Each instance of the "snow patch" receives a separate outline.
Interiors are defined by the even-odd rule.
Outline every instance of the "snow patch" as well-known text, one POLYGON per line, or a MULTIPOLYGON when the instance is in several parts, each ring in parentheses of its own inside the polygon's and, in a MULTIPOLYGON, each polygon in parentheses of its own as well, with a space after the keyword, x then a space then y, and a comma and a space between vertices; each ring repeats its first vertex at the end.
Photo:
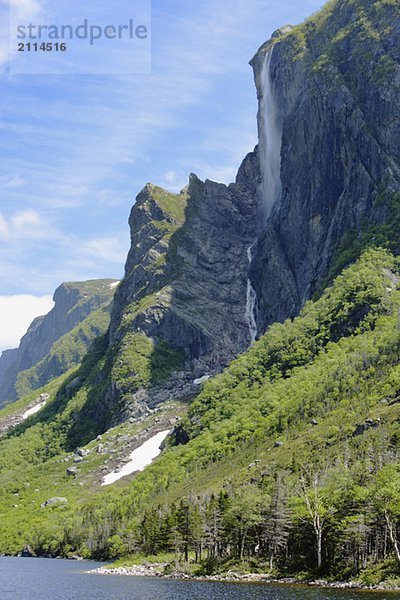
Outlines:
POLYGON ((120 283, 120 281, 116 281, 118 282, 111 283, 110 286, 111 289, 116 288, 120 283))
POLYGON ((131 453, 129 462, 123 466, 120 470, 116 470, 103 477, 102 486, 106 486, 111 484, 126 476, 138 471, 143 471, 145 467, 149 465, 161 452, 160 446, 170 432, 170 430, 160 432, 151 438, 138 448, 131 453))
POLYGON ((31 416, 37 413, 46 405, 46 401, 44 401, 31 408, 25 412, 22 416, 22 420, 25 420, 31 416))
POLYGON ((193 383, 195 385, 200 385, 205 382, 209 380, 212 377, 208 375, 207 375, 200 378, 194 380, 193 383))

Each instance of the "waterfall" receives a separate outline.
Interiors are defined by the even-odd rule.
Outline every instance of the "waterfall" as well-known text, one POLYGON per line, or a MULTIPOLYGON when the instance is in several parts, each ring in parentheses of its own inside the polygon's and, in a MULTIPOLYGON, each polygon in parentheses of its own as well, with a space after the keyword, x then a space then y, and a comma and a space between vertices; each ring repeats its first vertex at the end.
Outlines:
MULTIPOLYGON (((266 221, 273 206, 280 196, 282 187, 280 174, 281 168, 282 128, 280 122, 274 87, 271 75, 271 62, 273 51, 273 46, 266 55, 262 66, 261 77, 261 95, 259 113, 259 156, 262 179, 261 184, 261 195, 263 200, 262 211, 262 218, 266 221)), ((245 319, 248 325, 252 343, 256 340, 258 332, 256 319, 257 303, 257 295, 248 277, 247 282, 247 289, 245 319)), ((250 265, 252 261, 252 245, 247 250, 247 256, 250 265)))
POLYGON ((274 204, 281 194, 281 176, 280 178, 281 164, 282 129, 279 119, 279 115, 273 83, 271 75, 271 61, 273 53, 273 46, 265 56, 261 74, 261 87, 262 93, 260 102, 259 123, 259 142, 260 164, 262 178, 261 189, 265 219, 268 217, 274 204))
MULTIPOLYGON (((255 291, 251 283, 250 278, 247 278, 247 290, 246 305, 245 318, 248 325, 252 343, 254 343, 256 339, 258 331, 257 327, 256 318, 256 312, 257 296, 255 291)), ((250 265, 252 261, 252 245, 247 249, 247 253, 249 264, 250 265)))

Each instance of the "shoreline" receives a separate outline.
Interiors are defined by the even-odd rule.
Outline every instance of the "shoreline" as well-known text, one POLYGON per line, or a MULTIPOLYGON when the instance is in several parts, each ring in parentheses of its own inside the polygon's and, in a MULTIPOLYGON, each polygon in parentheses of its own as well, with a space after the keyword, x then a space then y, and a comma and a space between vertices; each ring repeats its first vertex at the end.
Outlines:
POLYGON ((165 563, 155 563, 153 564, 146 564, 123 567, 101 567, 86 572, 89 574, 108 576, 157 577, 165 579, 227 583, 241 583, 271 585, 291 586, 316 588, 325 589, 335 589, 395 593, 400 591, 400 587, 385 587, 378 584, 374 585, 365 585, 355 582, 330 582, 326 580, 310 580, 300 581, 294 578, 289 577, 280 579, 272 578, 267 574, 260 574, 254 573, 244 574, 240 574, 233 571, 218 575, 208 575, 196 576, 177 571, 170 573, 166 573, 162 570, 167 566, 165 563))

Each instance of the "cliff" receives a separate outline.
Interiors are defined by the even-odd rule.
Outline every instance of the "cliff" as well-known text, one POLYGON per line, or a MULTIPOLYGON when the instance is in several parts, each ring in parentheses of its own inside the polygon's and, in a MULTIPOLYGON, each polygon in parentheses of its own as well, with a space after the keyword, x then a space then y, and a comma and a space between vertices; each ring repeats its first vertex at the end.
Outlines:
POLYGON ((383 245, 398 253, 398 227, 400 223, 400 124, 399 9, 396 3, 368 0, 334 1, 300 26, 281 28, 263 45, 252 60, 259 102, 259 146, 243 160, 236 181, 228 186, 190 176, 188 187, 175 195, 149 183, 139 194, 130 216, 131 246, 125 269, 125 277, 117 291, 113 307, 104 381, 109 382, 97 408, 91 408, 97 415, 107 407, 135 417, 168 398, 194 395, 193 379, 218 373, 235 357, 242 352, 273 323, 297 315, 307 300, 320 293, 326 284, 369 245, 383 245))
POLYGON ((13 401, 24 393, 42 386, 51 379, 60 375, 73 366, 79 364, 91 343, 97 336, 106 331, 109 321, 108 312, 115 290, 115 280, 109 279, 72 283, 64 283, 53 293, 54 307, 47 315, 35 319, 22 339, 18 349, 5 351, 0 358, 0 403, 13 401), (94 315, 101 308, 105 315, 94 315), (20 389, 15 389, 19 379, 21 383, 20 389))
POLYGON ((240 193, 239 185, 226 186, 209 181, 203 182, 192 174, 188 187, 180 194, 174 195, 149 184, 140 194, 132 210, 130 221, 132 246, 127 260, 125 277, 116 294, 111 327, 111 342, 120 336, 124 317, 129 313, 136 312, 129 325, 131 330, 139 329, 154 341, 163 340, 173 348, 183 350, 186 358, 196 374, 202 370, 226 364, 237 352, 245 349, 249 343, 249 331, 245 321, 246 299, 246 284, 248 264, 246 250, 254 236, 255 204, 250 194, 240 193))
MULTIPOLYGON (((328 274, 336 274, 347 263, 355 259, 363 247, 379 242, 398 252, 399 246, 396 234, 399 215, 400 165, 400 10, 397 2, 335 0, 299 27, 281 29, 263 46, 252 60, 260 106, 258 118, 261 148, 266 131, 264 97, 268 91, 263 80, 266 56, 270 55, 270 77, 277 109, 276 120, 281 133, 280 170, 281 191, 272 208, 270 217, 255 249, 251 272, 251 278, 259 299, 258 324, 262 332, 273 322, 297 314, 304 302, 320 290, 328 274)), ((253 180, 263 180, 269 173, 260 151, 259 164, 252 176, 253 180)))
MULTIPOLYGON (((108 333, 100 337, 74 371, 1 411, 0 425, 8 436, 1 440, 0 499, 0 552, 15 553, 28 544, 39 554, 109 559, 131 554, 133 549, 148 554, 172 552, 171 559, 191 553, 190 575, 239 566, 262 571, 268 562, 271 573, 301 577, 354 578, 368 584, 386 580, 392 588, 399 573, 400 432, 399 261, 400 201, 399 0, 335 0, 301 26, 279 29, 252 59, 259 101, 259 147, 244 160, 235 183, 227 186, 190 176, 188 187, 176 195, 148 183, 139 195, 130 215, 131 245, 123 279, 115 294, 108 333), (159 457, 141 473, 130 470, 131 456, 159 437, 165 438, 159 457), (56 490, 64 506, 49 510, 56 490), (116 480, 122 480, 108 492, 103 486, 116 480)), ((35 321, 18 351, 5 353, 2 364, 28 369, 18 374, 17 389, 31 389, 46 381, 60 360, 86 336, 109 310, 109 298, 100 294, 98 310, 77 285, 62 291, 52 315, 35 321), (87 311, 88 316, 55 342, 53 328, 72 327, 87 311)), ((100 289, 111 295, 111 282, 100 282, 100 289)))

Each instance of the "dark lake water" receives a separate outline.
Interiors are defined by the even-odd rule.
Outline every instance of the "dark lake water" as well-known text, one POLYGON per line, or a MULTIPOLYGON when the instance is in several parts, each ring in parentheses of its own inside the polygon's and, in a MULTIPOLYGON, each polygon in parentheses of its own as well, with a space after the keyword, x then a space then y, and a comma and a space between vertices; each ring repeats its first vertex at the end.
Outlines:
POLYGON ((400 596, 394 594, 366 592, 342 591, 273 586, 164 580, 157 578, 145 578, 91 575, 85 573, 89 569, 96 568, 96 563, 77 562, 60 560, 11 558, 0 558, 0 600, 7 600, 205 600, 353 600, 392 600, 400 596))

